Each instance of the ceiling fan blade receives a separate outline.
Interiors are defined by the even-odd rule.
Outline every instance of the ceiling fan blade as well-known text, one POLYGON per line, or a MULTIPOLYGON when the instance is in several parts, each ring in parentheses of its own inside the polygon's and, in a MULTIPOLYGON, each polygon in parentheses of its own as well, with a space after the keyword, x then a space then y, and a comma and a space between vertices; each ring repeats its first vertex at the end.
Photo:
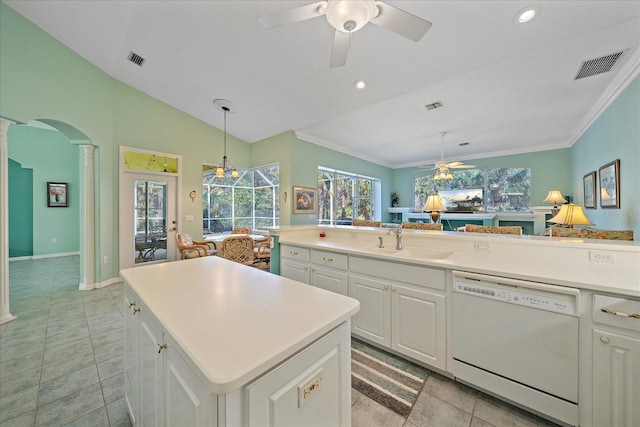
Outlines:
POLYGON ((449 166, 450 168, 457 169, 471 169, 476 167, 476 165, 464 164, 459 164, 461 165, 453 166, 449 166))
POLYGON ((369 21, 385 29, 389 30, 416 42, 420 40, 431 27, 432 23, 419 17, 380 1, 375 1, 380 11, 378 16, 369 21))
POLYGON ((454 167, 454 168, 458 166, 463 165, 463 163, 459 161, 453 161, 455 162, 446 163, 446 166, 449 167, 454 167))
POLYGON ((350 34, 336 30, 335 33, 333 46, 331 55, 330 64, 330 68, 335 68, 343 66, 346 64, 347 55, 349 50, 349 46, 350 42, 349 38, 350 34))
POLYGON ((258 20, 264 28, 273 28, 279 26, 290 24, 314 18, 319 16, 323 16, 325 13, 320 11, 320 7, 324 5, 326 10, 327 1, 320 1, 304 6, 285 11, 271 15, 258 18, 258 20))

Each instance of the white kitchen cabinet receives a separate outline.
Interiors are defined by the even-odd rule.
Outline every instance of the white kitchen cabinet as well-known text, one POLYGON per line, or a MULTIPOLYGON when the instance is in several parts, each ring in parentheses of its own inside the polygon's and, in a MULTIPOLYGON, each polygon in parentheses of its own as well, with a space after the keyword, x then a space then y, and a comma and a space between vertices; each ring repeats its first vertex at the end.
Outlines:
POLYGON ((211 417, 210 393, 176 350, 176 344, 166 337, 161 328, 148 310, 141 303, 134 300, 130 294, 126 293, 127 314, 125 320, 125 395, 131 419, 133 425, 146 426, 179 425, 200 426, 211 417))
POLYGON ((286 245, 281 245, 281 257, 280 276, 308 284, 310 283, 310 250, 306 248, 302 248, 286 245))
POLYGON ((349 279, 349 295, 360 302, 360 312, 352 319, 352 333, 440 369, 445 369, 446 357, 446 333, 445 296, 412 285, 388 280, 382 280, 352 273, 349 279))
POLYGON ((593 426, 636 427, 640 425, 640 380, 640 319, 612 314, 617 312, 627 314, 640 313, 640 301, 598 295, 594 295, 593 318, 596 323, 592 332, 593 360, 593 426), (603 312, 602 309, 609 310, 610 313, 603 312))
POLYGON ((348 265, 348 256, 344 254, 333 253, 325 251, 311 250, 310 259, 311 257, 310 275, 310 279, 309 283, 314 286, 327 290, 344 295, 348 295, 348 275, 347 271, 348 265))

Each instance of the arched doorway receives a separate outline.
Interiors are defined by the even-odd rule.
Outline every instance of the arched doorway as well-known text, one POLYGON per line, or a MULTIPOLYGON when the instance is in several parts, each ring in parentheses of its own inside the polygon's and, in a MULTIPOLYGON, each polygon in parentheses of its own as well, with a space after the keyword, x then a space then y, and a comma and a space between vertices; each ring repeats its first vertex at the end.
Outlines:
POLYGON ((95 147, 91 143, 90 139, 80 131, 67 123, 52 119, 35 119, 26 124, 20 124, 0 118, 0 272, 0 324, 16 319, 10 312, 8 263, 9 259, 8 242, 8 135, 9 127, 15 125, 42 128, 60 132, 73 144, 79 146, 79 165, 80 169, 79 178, 79 203, 80 211, 79 215, 80 257, 80 290, 90 290, 95 288, 95 241, 94 237, 95 221, 94 196, 95 192, 94 163, 94 155, 95 147))

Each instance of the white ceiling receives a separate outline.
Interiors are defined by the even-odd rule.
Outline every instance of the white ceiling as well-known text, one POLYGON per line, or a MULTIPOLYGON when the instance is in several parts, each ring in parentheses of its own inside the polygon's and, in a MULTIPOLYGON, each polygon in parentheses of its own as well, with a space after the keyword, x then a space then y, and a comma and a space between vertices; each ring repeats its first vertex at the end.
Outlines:
POLYGON ((213 98, 229 99, 239 110, 227 118, 227 132, 250 143, 293 129, 300 138, 391 167, 400 167, 432 163, 440 158, 440 131, 450 131, 445 140, 445 160, 461 160, 571 146, 623 75, 637 72, 640 53, 640 1, 387 1, 391 4, 433 22, 433 26, 418 44, 371 24, 353 34, 351 50, 345 67, 329 69, 333 32, 324 16, 274 29, 263 29, 257 18, 311 3, 307 1, 10 1, 6 3, 109 75, 218 128, 223 128, 223 114, 212 105, 213 98), (621 50, 627 51, 611 72, 573 81, 581 62, 621 50), (513 24, 515 13, 527 6, 538 5, 542 11, 534 21, 523 25, 513 24), (141 68, 125 60, 131 50, 147 59, 141 68), (367 88, 360 92, 352 86, 358 78, 367 81, 367 88), (427 112, 425 104, 440 101, 445 107, 427 112))

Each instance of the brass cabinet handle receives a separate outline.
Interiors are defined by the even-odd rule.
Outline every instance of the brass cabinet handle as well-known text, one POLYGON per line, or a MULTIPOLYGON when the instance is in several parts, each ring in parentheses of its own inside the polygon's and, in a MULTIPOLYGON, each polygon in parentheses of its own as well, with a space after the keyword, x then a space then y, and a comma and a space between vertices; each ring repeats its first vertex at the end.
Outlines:
POLYGON ((134 315, 141 311, 141 309, 139 308, 134 308, 133 311, 133 315, 134 315))
POLYGON ((328 262, 332 262, 333 260, 334 259, 330 258, 323 257, 323 261, 328 262))
POLYGON ((290 251, 290 255, 298 255, 298 252, 292 251, 290 251))
POLYGON ((128 305, 129 308, 135 307, 136 306, 136 302, 130 302, 128 305))
POLYGON ((164 343, 166 344, 159 345, 161 344, 157 344, 158 348, 158 354, 160 354, 162 350, 164 350, 168 348, 168 344, 164 343))
POLYGON ((640 313, 626 314, 628 313, 614 311, 607 308, 601 308, 601 311, 605 313, 621 317, 626 317, 640 319, 640 313))

